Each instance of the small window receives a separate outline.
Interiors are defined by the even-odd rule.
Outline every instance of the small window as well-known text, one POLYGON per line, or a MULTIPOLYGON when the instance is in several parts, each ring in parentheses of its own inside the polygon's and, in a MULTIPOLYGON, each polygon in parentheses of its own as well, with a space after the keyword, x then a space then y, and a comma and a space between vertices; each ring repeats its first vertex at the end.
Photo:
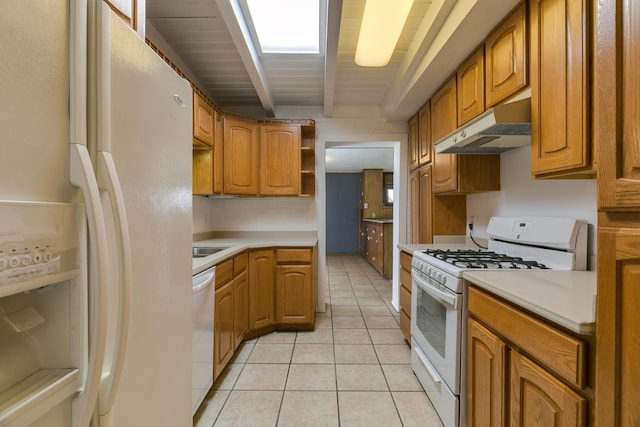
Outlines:
POLYGON ((383 175, 383 206, 389 207, 393 206, 393 195, 394 191, 393 186, 393 172, 384 172, 383 175))

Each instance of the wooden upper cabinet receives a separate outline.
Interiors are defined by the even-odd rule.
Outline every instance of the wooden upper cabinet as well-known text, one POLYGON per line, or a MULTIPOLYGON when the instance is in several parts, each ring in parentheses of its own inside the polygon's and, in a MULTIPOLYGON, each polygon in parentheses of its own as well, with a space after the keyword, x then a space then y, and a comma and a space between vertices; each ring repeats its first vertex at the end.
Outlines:
MULTIPOLYGON (((431 99, 431 133, 433 143, 455 130, 457 126, 457 108, 456 79, 454 75, 443 87, 438 90, 431 99)), ((458 185, 457 178, 457 155, 453 154, 436 154, 434 158, 433 192, 438 193, 456 190, 458 185)))
POLYGON ((224 177, 223 190, 225 194, 246 195, 257 195, 259 190, 258 185, 258 172, 259 154, 257 125, 250 122, 232 118, 224 117, 224 177))
POLYGON ((419 138, 419 134, 418 113, 409 119, 408 124, 409 129, 408 133, 409 151, 409 170, 413 170, 419 166, 419 144, 418 140, 419 138))
POLYGON ((422 106, 418 113, 418 144, 417 148, 418 162, 420 166, 424 165, 432 161, 432 150, 431 127, 431 106, 429 101, 426 104, 422 106))
MULTIPOLYGON (((523 3, 492 32, 485 42, 486 72, 485 70, 486 104, 489 108, 507 98, 527 86, 527 32, 525 3, 523 3)), ((532 0, 532 4, 539 0, 532 0)))
POLYGON ((482 46, 457 70, 457 121, 459 126, 467 122, 482 113, 485 109, 484 54, 484 47, 482 46))
POLYGON ((617 0, 598 1, 597 9, 594 67, 594 87, 599 89, 594 92, 594 125, 598 149, 598 205, 600 209, 620 209, 640 211, 640 137, 640 103, 640 86, 638 82, 638 71, 640 67, 640 6, 637 2, 617 0))
POLYGON ((199 94, 194 91, 193 94, 193 139, 194 145, 205 145, 209 147, 212 147, 214 143, 214 120, 213 122, 214 111, 213 107, 203 98, 199 94))
POLYGON ((590 59, 589 55, 590 11, 588 0, 530 0, 530 57, 532 141, 532 174, 537 177, 558 176, 583 172, 592 172, 592 156, 590 138, 590 121, 589 106, 590 78, 589 73, 590 59))
POLYGON ((299 124, 261 124, 260 129, 260 195, 286 195, 291 196, 298 195, 300 188, 300 145, 301 137, 299 124))

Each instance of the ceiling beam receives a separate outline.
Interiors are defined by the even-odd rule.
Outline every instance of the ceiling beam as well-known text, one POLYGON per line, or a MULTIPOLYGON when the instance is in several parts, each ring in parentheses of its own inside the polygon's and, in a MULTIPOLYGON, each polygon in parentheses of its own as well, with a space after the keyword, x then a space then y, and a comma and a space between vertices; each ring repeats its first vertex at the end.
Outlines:
POLYGON ((456 2, 456 0, 434 0, 429 7, 407 52, 404 57, 400 67, 393 80, 382 102, 382 114, 387 117, 391 116, 406 93, 405 90, 408 82, 413 77, 416 70, 439 31, 456 2))
POLYGON ((225 23, 228 28, 237 50, 249 75, 255 90, 266 113, 271 117, 275 117, 275 103, 270 89, 269 84, 257 51, 253 44, 249 30, 245 22, 239 5, 237 0, 217 0, 216 2, 225 23))
POLYGON ((342 0, 327 0, 327 17, 326 40, 325 53, 324 76, 324 117, 331 117, 333 113, 334 96, 336 79, 338 47, 342 9, 342 0))

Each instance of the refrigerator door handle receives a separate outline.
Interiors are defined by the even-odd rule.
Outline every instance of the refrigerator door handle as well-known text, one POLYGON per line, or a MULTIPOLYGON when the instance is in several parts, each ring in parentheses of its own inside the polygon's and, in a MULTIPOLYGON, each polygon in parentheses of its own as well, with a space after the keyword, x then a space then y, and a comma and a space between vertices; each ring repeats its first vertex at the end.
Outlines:
POLYGON ((132 277, 130 236, 123 195, 117 171, 111 153, 100 151, 97 157, 97 177, 100 188, 108 193, 114 213, 114 218, 117 237, 119 274, 120 289, 119 314, 114 352, 112 365, 109 372, 104 375, 99 398, 99 414, 104 415, 112 408, 122 371, 128 336, 131 307, 132 277))
POLYGON ((96 179, 90 157, 86 145, 71 143, 70 148, 70 183, 81 190, 84 198, 87 215, 90 238, 90 257, 96 267, 96 273, 89 276, 98 278, 95 282, 90 279, 88 293, 91 299, 89 303, 89 322, 88 335, 89 339, 88 362, 85 384, 74 404, 74 414, 73 418, 74 426, 88 426, 94 410, 98 395, 106 345, 107 327, 107 287, 109 276, 108 270, 107 239, 104 216, 96 179))

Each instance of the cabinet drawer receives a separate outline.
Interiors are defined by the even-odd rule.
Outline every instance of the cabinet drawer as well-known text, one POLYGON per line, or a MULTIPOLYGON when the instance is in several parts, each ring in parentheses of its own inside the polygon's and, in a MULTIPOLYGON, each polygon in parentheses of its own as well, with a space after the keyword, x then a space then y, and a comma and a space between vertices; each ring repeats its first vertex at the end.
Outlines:
POLYGON ((477 289, 470 287, 468 309, 474 315, 482 322, 503 337, 542 363, 550 370, 574 385, 584 389, 586 382, 586 343, 558 330, 551 326, 502 302, 477 289))
POLYGON ((400 310, 400 328, 405 338, 409 344, 411 341, 410 326, 410 317, 403 311, 405 310, 400 310))
POLYGON ((400 266, 404 269, 410 272, 412 267, 412 255, 406 252, 402 251, 400 253, 400 266))
POLYGON ((278 249, 276 257, 278 263, 311 263, 312 257, 312 250, 310 249, 294 248, 296 249, 278 249))
POLYGON ((248 261, 248 256, 246 252, 243 253, 234 257, 233 264, 233 275, 234 277, 246 270, 248 261))
POLYGON ((231 259, 216 266, 216 289, 220 288, 223 285, 229 281, 233 278, 233 260, 231 259))
POLYGON ((400 283, 405 287, 406 287, 409 292, 412 292, 412 280, 410 271, 404 270, 406 269, 401 268, 400 271, 400 283))
POLYGON ((411 313, 411 292, 404 286, 400 286, 400 297, 399 295, 401 309, 405 311, 407 314, 411 313))

